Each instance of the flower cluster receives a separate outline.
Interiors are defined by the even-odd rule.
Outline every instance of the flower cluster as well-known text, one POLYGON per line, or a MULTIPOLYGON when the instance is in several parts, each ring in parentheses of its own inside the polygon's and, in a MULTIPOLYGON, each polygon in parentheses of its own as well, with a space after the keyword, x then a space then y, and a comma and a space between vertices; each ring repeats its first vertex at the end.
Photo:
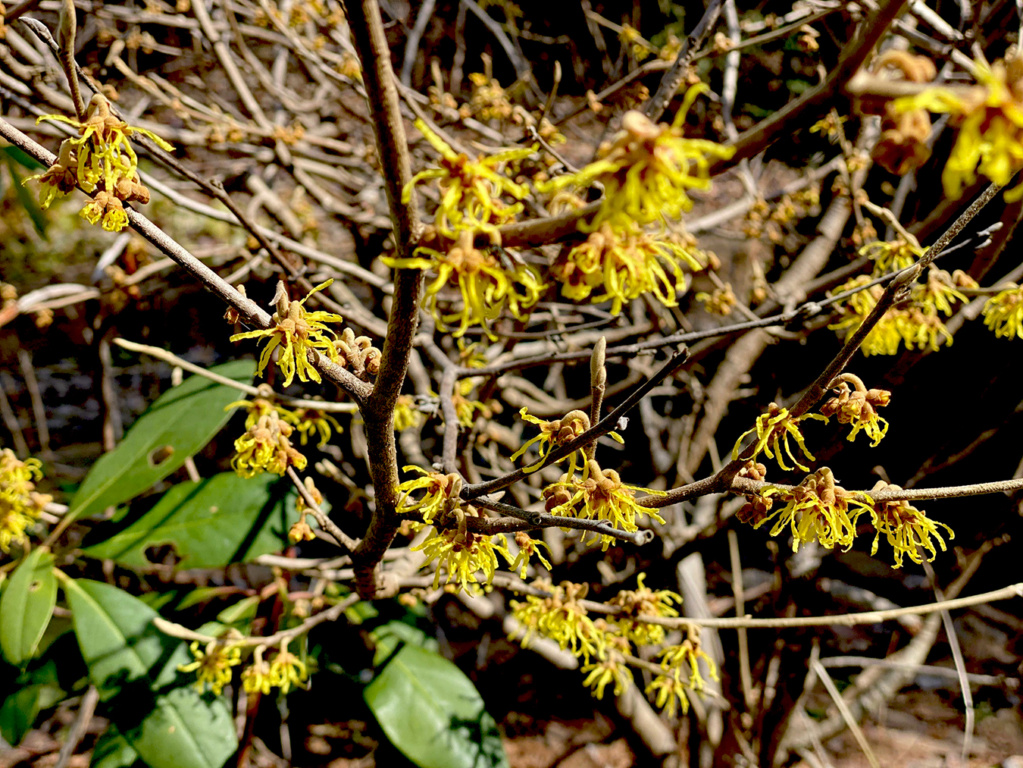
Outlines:
POLYGON ((544 596, 527 595, 525 602, 511 601, 512 615, 523 627, 524 633, 522 640, 524 647, 534 635, 538 634, 556 641, 562 649, 569 649, 574 655, 588 663, 591 657, 600 653, 606 642, 604 633, 599 630, 580 601, 584 599, 588 591, 588 585, 565 582, 555 587, 548 582, 541 581, 534 584, 544 596))
POLYGON ((651 694, 656 693, 655 703, 670 717, 674 716, 679 708, 684 715, 689 709, 688 691, 702 693, 706 688, 707 684, 701 670, 700 661, 706 665, 708 677, 717 680, 717 666, 701 647, 698 630, 693 627, 686 638, 678 645, 666 648, 660 652, 662 673, 656 676, 646 688, 646 693, 651 694))
MULTIPOLYGON (((541 467, 552 450, 573 440, 590 428, 590 418, 584 411, 572 410, 561 419, 545 421, 529 414, 525 406, 518 412, 522 420, 540 427, 540 433, 523 444, 511 457, 513 461, 524 455, 527 450, 535 444, 538 451, 538 458, 535 463, 526 467, 526 472, 533 472, 541 467)), ((574 472, 579 465, 579 460, 585 461, 585 453, 582 448, 569 455, 571 460, 569 472, 574 472)), ((617 440, 621 441, 620 436, 614 435, 617 440)))
POLYGON ((13 544, 20 544, 27 540, 26 532, 35 522, 45 506, 52 501, 52 496, 36 492, 36 482, 42 478, 41 464, 39 460, 31 458, 22 461, 18 459, 12 450, 3 448, 0 452, 0 551, 8 553, 13 544))
POLYGON ((777 518, 770 532, 775 537, 787 528, 791 529, 794 552, 803 544, 816 541, 829 550, 837 545, 846 550, 850 548, 856 535, 855 521, 859 514, 871 508, 870 504, 862 501, 835 484, 834 476, 829 468, 823 467, 813 474, 808 476, 797 486, 789 490, 769 486, 761 492, 761 496, 772 503, 766 504, 766 513, 751 521, 755 529, 759 528, 771 520, 777 518), (771 511, 775 502, 784 502, 783 506, 771 511))
POLYGON ((290 386, 296 374, 301 382, 321 382, 321 375, 309 361, 308 354, 312 351, 321 350, 335 363, 340 357, 333 338, 337 335, 324 324, 342 322, 343 318, 339 315, 323 311, 306 312, 304 305, 310 296, 332 284, 332 279, 317 286, 305 297, 298 301, 290 301, 283 282, 279 282, 274 302, 276 309, 272 319, 274 324, 271 328, 234 334, 230 337, 231 341, 253 338, 269 338, 269 342, 261 353, 256 374, 261 375, 267 366, 274 350, 280 348, 276 364, 284 376, 284 386, 290 386))
MULTIPOLYGON (((616 470, 602 470, 594 458, 583 463, 583 473, 578 477, 572 472, 563 475, 559 481, 545 488, 542 494, 547 512, 556 515, 585 519, 606 521, 615 529, 633 532, 638 531, 637 518, 643 514, 663 524, 663 520, 655 509, 639 505, 635 498, 636 492, 660 493, 652 490, 624 484, 616 470)), ((608 534, 593 534, 598 537, 604 552, 615 538, 608 534)))
POLYGON ((435 181, 441 194, 433 225, 441 236, 453 240, 462 231, 477 232, 481 231, 496 232, 496 227, 513 219, 523 208, 521 201, 528 195, 528 189, 504 175, 501 170, 507 163, 527 158, 535 151, 533 147, 523 147, 471 160, 464 154, 458 154, 422 121, 417 119, 415 125, 440 156, 438 167, 424 170, 415 175, 403 190, 403 202, 408 203, 415 186, 425 181, 435 181), (517 201, 509 204, 500 199, 505 195, 517 201))
POLYGON ((121 231, 129 222, 123 204, 127 202, 148 203, 151 195, 138 176, 138 159, 130 141, 132 136, 141 135, 153 141, 164 150, 171 151, 173 147, 150 131, 129 125, 112 114, 109 100, 97 93, 91 99, 82 122, 60 115, 45 115, 38 120, 68 123, 79 132, 79 136, 62 141, 56 162, 45 173, 29 178, 41 184, 41 204, 45 209, 57 195, 67 195, 78 185, 89 194, 96 192, 95 198, 82 209, 81 215, 92 223, 99 223, 107 231, 121 231))
POLYGON ((637 588, 633 590, 621 590, 608 604, 621 609, 614 619, 623 636, 638 645, 658 645, 665 641, 665 632, 662 626, 641 621, 643 617, 657 617, 662 618, 678 616, 678 612, 672 605, 681 605, 683 597, 669 590, 654 590, 644 585, 646 574, 640 574, 637 580, 637 588))
POLYGON ((416 402, 414 396, 410 395, 399 395, 395 403, 394 416, 394 427, 395 431, 400 432, 417 427, 422 423, 423 414, 416 407, 416 402))
MULTIPOLYGON (((629 665, 644 664, 633 653, 633 646, 646 647, 662 645, 667 637, 664 628, 648 620, 678 616, 674 605, 681 604, 681 596, 667 590, 651 590, 644 585, 645 574, 640 574, 636 590, 622 591, 606 605, 613 611, 608 618, 591 618, 584 602, 588 586, 567 582, 554 586, 545 581, 534 582, 525 602, 511 601, 512 615, 522 626, 522 644, 527 645, 533 636, 540 635, 551 639, 580 659, 584 686, 589 687, 595 697, 602 698, 606 688, 611 685, 615 695, 620 695, 635 680, 629 665)), ((699 661, 705 662, 708 676, 717 679, 716 667, 700 646, 698 634, 691 629, 681 643, 662 648, 659 673, 645 691, 656 696, 656 704, 672 717, 680 706, 683 712, 688 711, 688 692, 701 692, 707 687, 699 661)))
POLYGON ((877 408, 886 406, 890 403, 891 392, 887 390, 867 389, 860 378, 849 373, 838 376, 830 385, 836 394, 821 407, 821 412, 825 417, 837 416, 839 423, 853 425, 848 439, 853 442, 857 434, 862 431, 870 438, 872 447, 876 447, 884 437, 888 429, 888 422, 877 414, 877 408))
MULTIPOLYGON (((434 527, 425 541, 411 550, 422 551, 426 558, 424 565, 436 560, 437 564, 434 581, 434 589, 438 588, 441 582, 442 573, 446 575, 445 584, 454 582, 467 593, 478 591, 477 573, 483 572, 485 583, 490 584, 499 563, 497 556, 498 552, 509 562, 514 561, 507 549, 505 536, 501 534, 494 536, 469 531, 465 520, 470 517, 483 517, 475 507, 465 505, 454 508, 455 526, 442 528, 434 527)), ((426 524, 414 523, 413 528, 420 531, 426 524)))
POLYGON ((305 469, 307 458, 293 447, 290 439, 299 420, 298 416, 262 398, 255 398, 252 402, 240 401, 229 404, 226 408, 245 407, 248 412, 246 419, 246 432, 235 441, 235 455, 230 463, 240 477, 249 478, 268 471, 282 476, 290 465, 300 470, 305 469))
MULTIPOLYGON (((898 99, 892 104, 895 112, 905 114, 920 110, 949 114, 954 124, 958 124, 959 133, 942 176, 946 195, 955 198, 961 196, 964 186, 974 183, 978 172, 996 184, 1005 186, 1023 165, 1023 57, 1017 49, 1010 49, 1010 54, 1003 60, 990 64, 982 60, 974 62, 973 73, 978 85, 962 90, 934 86, 917 95, 898 99)), ((1023 195, 1023 188, 1018 187, 1006 196, 1007 201, 1023 195)))
POLYGON ((496 338, 489 329, 490 324, 499 317, 506 306, 515 317, 521 319, 526 311, 539 300, 545 287, 537 269, 530 265, 508 261, 504 263, 490 250, 479 250, 474 243, 474 230, 464 229, 451 239, 455 240, 445 251, 423 246, 417 248, 413 257, 403 259, 383 258, 384 263, 393 268, 429 270, 437 275, 426 288, 427 305, 443 330, 448 324, 457 322, 458 326, 452 334, 457 338, 463 336, 471 325, 481 325, 491 338, 496 338), (458 289, 461 299, 459 312, 443 313, 438 306, 442 289, 449 285, 458 289))
POLYGON ((665 306, 677 306, 677 297, 687 290, 684 267, 698 272, 706 267, 701 260, 706 258, 693 244, 664 236, 654 237, 636 226, 615 226, 606 221, 578 245, 565 249, 552 267, 552 274, 556 276, 566 298, 577 300, 591 299, 595 303, 611 300, 611 313, 618 316, 623 304, 646 293, 652 293, 665 306))
POLYGON ((925 254, 926 248, 921 247, 917 240, 910 235, 910 239, 899 237, 892 241, 875 241, 867 244, 860 248, 858 254, 869 257, 874 262, 873 275, 878 276, 901 270, 909 267, 925 254))
POLYGON ((1007 288, 990 297, 984 304, 983 311, 985 326, 994 331, 997 338, 1023 337, 1023 288, 1013 283, 1007 288))
MULTIPOLYGON (((928 560, 934 560, 937 554, 932 538, 937 541, 938 545, 942 551, 946 551, 946 544, 937 527, 943 527, 951 540, 955 535, 950 527, 943 523, 930 520, 924 512, 914 507, 904 500, 896 501, 880 501, 870 507, 872 523, 877 531, 871 549, 871 556, 877 553, 880 537, 884 535, 894 551, 894 568, 901 568, 905 556, 917 564, 924 563, 923 550, 929 554, 928 560)), ((870 493, 902 490, 899 486, 878 481, 870 493)))
POLYGON ((415 472, 421 476, 400 483, 398 490, 401 494, 396 511, 400 514, 418 513, 422 516, 423 522, 429 524, 437 517, 453 510, 457 505, 463 482, 457 474, 443 474, 427 471, 414 465, 404 466, 404 472, 415 472), (417 501, 412 495, 421 491, 424 493, 417 501))
POLYGON ((869 493, 854 493, 837 486, 831 470, 825 467, 806 478, 797 486, 788 489, 771 486, 765 488, 741 511, 740 520, 759 528, 774 519, 769 535, 775 536, 789 529, 793 538, 793 550, 798 550, 800 545, 816 541, 829 550, 838 545, 847 550, 851 547, 857 533, 857 520, 868 511, 876 532, 870 555, 876 554, 882 534, 894 550, 894 567, 901 568, 905 556, 917 563, 923 563, 925 551, 932 561, 937 553, 934 541, 944 552, 946 545, 937 527, 943 527, 951 539, 955 534, 946 524, 930 520, 924 513, 903 500, 887 501, 875 499, 876 495, 889 491, 900 491, 900 487, 879 481, 869 493))
POLYGON ((753 460, 762 452, 769 458, 775 459, 782 470, 789 471, 791 468, 785 464, 782 449, 796 467, 804 471, 809 471, 795 456, 790 445, 790 438, 795 441, 802 454, 812 461, 815 459, 806 446, 798 423, 807 419, 813 419, 827 422, 827 417, 817 414, 807 413, 797 417, 792 417, 787 408, 783 408, 772 402, 768 407, 768 411, 757 418, 755 427, 741 434, 735 444, 732 455, 733 461, 739 458, 743 441, 747 436, 755 433, 757 438, 752 455, 746 458, 753 460))
POLYGON ((305 445, 310 437, 315 434, 318 438, 317 446, 321 448, 329 442, 335 430, 340 434, 344 430, 336 419, 329 413, 315 408, 299 408, 288 417, 297 428, 301 439, 301 444, 305 445))
MULTIPOLYGON (((968 299, 958 288, 975 287, 975 282, 958 269, 953 275, 932 265, 926 283, 913 286, 908 304, 890 308, 871 330, 861 346, 864 356, 897 354, 901 343, 908 349, 926 349, 937 351, 944 345, 951 345, 953 338, 941 318, 953 314, 953 302, 964 302, 968 299)), ((828 328, 844 333, 846 340, 852 335, 874 308, 884 291, 879 284, 866 287, 873 279, 862 274, 837 288, 835 294, 861 288, 842 302, 840 319, 828 328)))
POLYGON ((201 649, 198 641, 193 641, 190 645, 190 650, 195 658, 193 662, 179 666, 178 671, 186 673, 195 672, 197 678, 195 686, 198 691, 203 692, 207 685, 214 694, 219 696, 225 686, 231 682, 233 667, 241 663, 241 650, 239 646, 213 640, 201 649))
POLYGON ((735 150, 708 140, 684 138, 683 126, 689 107, 703 88, 695 87, 690 89, 673 123, 657 125, 639 111, 629 111, 622 117, 622 130, 611 143, 600 148, 597 160, 576 172, 556 178, 543 187, 543 191, 555 193, 571 188, 582 189, 598 183, 604 187, 604 196, 599 212, 587 228, 593 231, 608 221, 617 228, 628 228, 635 224, 643 225, 669 218, 676 218, 693 207, 688 192, 693 189, 709 189, 710 158, 728 159, 735 150))
MULTIPOLYGON (((269 694, 272 688, 279 688, 282 693, 287 693, 293 685, 302 685, 307 679, 308 671, 305 663, 288 650, 288 643, 286 640, 271 662, 264 661, 262 645, 256 647, 251 661, 241 673, 242 686, 247 693, 269 694)), ((186 673, 195 672, 197 678, 195 686, 201 693, 208 685, 212 693, 219 696, 232 679, 232 668, 242 663, 241 656, 241 646, 229 640, 215 640, 202 648, 197 641, 190 643, 190 650, 195 658, 193 662, 179 666, 178 671, 186 673)))

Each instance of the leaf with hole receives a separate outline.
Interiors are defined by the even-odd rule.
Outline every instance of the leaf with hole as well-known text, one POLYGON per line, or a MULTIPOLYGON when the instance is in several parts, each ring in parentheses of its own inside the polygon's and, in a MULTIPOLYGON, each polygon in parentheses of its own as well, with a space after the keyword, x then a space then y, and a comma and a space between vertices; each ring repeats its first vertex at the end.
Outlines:
MULTIPOLYGON (((201 376, 193 376, 163 394, 141 415, 119 445, 96 462, 71 501, 68 516, 73 519, 83 515, 95 514, 108 507, 120 504, 140 494, 182 466, 186 460, 200 450, 223 426, 231 415, 224 410, 226 406, 243 397, 236 388, 216 383, 201 376)), ((210 371, 242 383, 250 383, 254 369, 254 362, 241 360, 214 367, 210 371)))
POLYGON ((143 568, 154 564, 154 553, 166 546, 171 550, 179 568, 220 568, 232 563, 250 562, 260 555, 280 551, 288 545, 288 530, 298 519, 291 484, 270 473, 246 480, 232 472, 219 474, 197 482, 182 482, 173 487, 147 512, 133 520, 129 517, 94 530, 94 534, 101 540, 83 550, 89 556, 113 560, 129 567, 143 568))
POLYGON ((405 645, 387 664, 378 676, 364 691, 364 698, 387 737, 407 758, 421 768, 507 768, 508 764, 499 732, 493 719, 486 711, 482 699, 470 680, 451 662, 435 653, 413 645, 405 645))
POLYGON ((53 571, 54 558, 46 548, 40 547, 29 553, 13 572, 0 600, 0 649, 8 662, 21 667, 34 657, 52 615, 57 593, 57 581, 53 571))

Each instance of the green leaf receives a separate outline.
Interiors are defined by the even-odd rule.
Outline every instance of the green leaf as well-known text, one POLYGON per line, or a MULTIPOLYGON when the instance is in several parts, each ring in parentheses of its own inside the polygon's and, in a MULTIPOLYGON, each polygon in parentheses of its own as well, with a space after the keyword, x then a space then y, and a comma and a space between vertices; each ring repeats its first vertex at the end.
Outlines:
POLYGON ((50 708, 65 697, 57 682, 57 674, 56 665, 52 660, 36 669, 21 675, 18 679, 18 684, 23 685, 16 692, 8 694, 0 706, 0 734, 8 743, 15 745, 19 743, 33 726, 40 711, 50 708))
POLYGON ((92 681, 99 691, 101 699, 108 702, 109 716, 125 739, 150 768, 220 768, 235 750, 237 745, 234 726, 223 697, 203 697, 192 687, 172 687, 180 683, 177 667, 192 660, 184 643, 163 635, 151 623, 158 614, 141 601, 115 587, 95 581, 65 579, 63 585, 74 617, 76 635, 92 681))
MULTIPOLYGON (((73 519, 122 503, 140 494, 179 468, 217 433, 231 416, 223 408, 243 396, 235 388, 215 383, 201 376, 192 376, 181 384, 164 393, 139 418, 116 449, 106 454, 96 462, 72 500, 68 514, 73 519)), ((254 369, 253 361, 241 360, 214 367, 211 371, 239 382, 250 382, 254 369)))
POLYGON ((57 581, 53 571, 54 557, 44 548, 40 547, 33 550, 18 566, 12 575, 0 601, 0 647, 6 660, 15 666, 22 666, 34 657, 52 615, 56 599, 57 581))
POLYGON ((389 658, 398 648, 402 644, 411 644, 433 652, 437 651, 439 644, 435 638, 430 637, 421 629, 403 621, 392 620, 370 631, 370 635, 376 646, 374 653, 373 666, 379 666, 389 658))
MULTIPOLYGON (((140 568, 154 565, 147 555, 150 548, 171 545, 175 551, 179 568, 220 568, 232 563, 248 562, 263 554, 280 551, 288 544, 287 534, 291 525, 298 520, 293 494, 285 493, 289 484, 279 483, 276 475, 261 475, 251 479, 241 478, 231 471, 197 482, 183 482, 170 489, 153 508, 106 539, 84 549, 85 554, 99 558, 108 558, 126 566, 140 568)), ((95 533, 101 537, 112 525, 97 528, 95 533)))
POLYGON ((89 768, 129 768, 140 764, 138 754, 122 734, 118 732, 115 726, 111 726, 108 730, 99 737, 92 751, 92 757, 89 768))
POLYGON ((45 238, 49 219, 36 199, 32 191, 25 186, 16 165, 15 158, 12 154, 8 153, 7 159, 16 195, 21 205, 26 211, 39 235, 45 238))
POLYGON ((412 645, 406 645, 396 654, 364 692, 365 700, 388 738, 407 758, 422 768, 507 768, 507 761, 499 733, 491 716, 486 712, 482 699, 470 680, 451 662, 437 654, 412 645))

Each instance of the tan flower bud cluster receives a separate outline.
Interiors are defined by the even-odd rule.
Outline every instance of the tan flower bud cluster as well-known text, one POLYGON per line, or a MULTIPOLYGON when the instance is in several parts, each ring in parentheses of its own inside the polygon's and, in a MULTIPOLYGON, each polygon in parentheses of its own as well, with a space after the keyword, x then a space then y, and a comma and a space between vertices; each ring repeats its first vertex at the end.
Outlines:
POLYGON ((365 336, 356 336, 351 329, 345 327, 340 338, 334 341, 334 345, 339 355, 338 364, 342 367, 350 370, 361 379, 366 380, 371 376, 375 376, 379 371, 382 354, 380 350, 372 345, 372 340, 365 336))
MULTIPOLYGON (((901 176, 921 166, 930 157, 930 149, 927 144, 932 128, 929 113, 924 109, 899 112, 894 109, 892 102, 887 102, 882 111, 882 133, 872 153, 873 160, 892 173, 901 176)), ((879 73, 883 70, 894 72, 898 79, 916 83, 923 83, 933 81, 937 73, 934 63, 928 58, 890 49, 879 56, 874 68, 879 73)))

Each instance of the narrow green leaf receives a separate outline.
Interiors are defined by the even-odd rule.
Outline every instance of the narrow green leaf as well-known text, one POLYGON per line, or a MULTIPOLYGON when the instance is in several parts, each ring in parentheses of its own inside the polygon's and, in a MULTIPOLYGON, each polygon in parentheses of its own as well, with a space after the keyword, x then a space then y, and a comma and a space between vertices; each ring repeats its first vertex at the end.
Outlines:
POLYGON ((235 728, 223 698, 205 699, 192 687, 173 687, 182 683, 176 667, 191 660, 184 643, 163 635, 151 625, 157 613, 139 600, 113 586, 93 581, 66 579, 63 584, 74 617, 76 634, 93 683, 108 706, 110 717, 127 742, 150 768, 220 768, 236 748, 235 728))
POLYGON ((13 181, 13 185, 20 204, 24 207, 39 235, 45 238, 49 219, 36 199, 32 191, 25 186, 16 165, 14 156, 8 154, 8 164, 13 181))
POLYGON ((53 570, 54 557, 44 548, 40 547, 33 550, 16 568, 0 600, 0 647, 6 660, 15 666, 22 666, 34 657, 51 617, 56 600, 57 582, 53 570))
MULTIPOLYGON (((108 558, 130 567, 143 568, 154 564, 147 554, 153 548, 169 545, 174 549, 179 568, 218 568, 233 563, 248 562, 263 554, 280 551, 288 544, 287 534, 291 525, 298 520, 293 494, 286 493, 289 484, 279 483, 276 475, 262 475, 251 479, 241 478, 232 472, 220 474, 198 482, 182 482, 170 489, 152 509, 120 530, 101 541, 84 549, 85 554, 99 558, 108 558)), ((112 524, 96 529, 95 534, 102 539, 108 529, 117 527, 112 524)))
MULTIPOLYGON (((234 400, 243 399, 235 388, 218 384, 199 376, 192 376, 181 384, 164 393, 139 418, 116 449, 106 454, 96 462, 72 500, 68 514, 72 518, 98 512, 107 507, 122 503, 145 491, 180 467, 215 435, 231 416, 223 409, 234 400)), ((211 371, 240 382, 250 382, 254 369, 253 361, 241 360, 214 367, 211 371)))
POLYGON ((413 645, 406 645, 388 663, 379 675, 364 691, 365 700, 388 738, 406 757, 421 768, 507 768, 507 760, 496 724, 485 709, 482 699, 470 680, 452 663, 437 654, 413 645))

